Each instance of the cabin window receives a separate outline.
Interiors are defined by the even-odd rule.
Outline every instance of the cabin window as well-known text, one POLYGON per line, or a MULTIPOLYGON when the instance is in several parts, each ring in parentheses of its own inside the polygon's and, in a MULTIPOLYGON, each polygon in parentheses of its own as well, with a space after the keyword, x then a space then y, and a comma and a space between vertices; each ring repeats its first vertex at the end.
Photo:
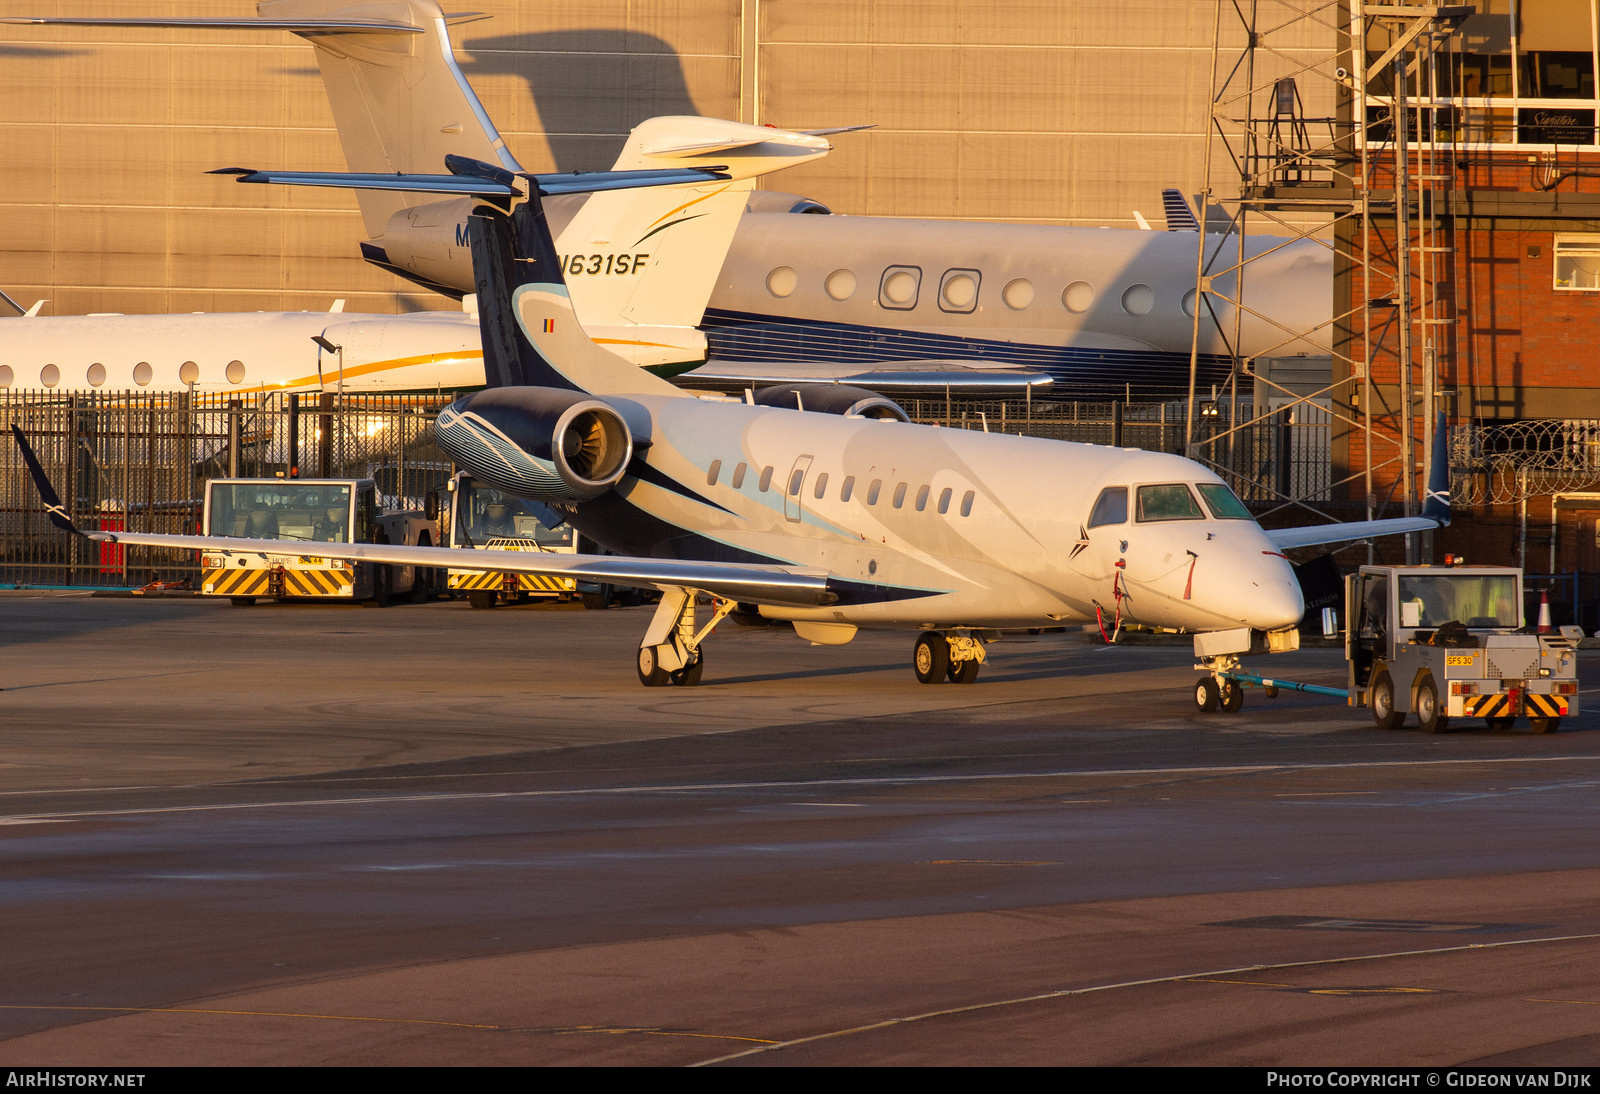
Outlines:
POLYGON ((800 468, 796 468, 791 472, 791 476, 789 484, 788 493, 791 497, 799 497, 803 483, 804 470, 800 468))
POLYGON ((920 288, 921 271, 919 267, 909 266, 891 266, 885 270, 880 283, 879 303, 882 307, 897 310, 911 310, 916 306, 920 288))
POLYGON ((244 364, 238 360, 231 360, 225 369, 225 377, 230 384, 235 385, 242 383, 246 373, 244 364))
POLYGON ((774 471, 773 467, 770 465, 764 468, 760 476, 758 483, 758 491, 765 492, 769 490, 774 471))
POLYGON ((951 488, 946 488, 941 491, 938 503, 938 513, 944 515, 948 513, 949 506, 953 492, 951 488))
POLYGON ((964 494, 960 511, 962 517, 970 516, 975 498, 975 492, 970 490, 964 494))
POLYGON ((818 475, 814 490, 814 498, 820 500, 824 498, 829 476, 825 472, 818 475))
POLYGON ((875 479, 870 484, 867 497, 867 505, 876 505, 879 497, 881 486, 881 480, 875 479))
POLYGON ((930 486, 924 485, 919 488, 916 497, 915 506, 916 510, 920 512, 925 511, 930 492, 930 486))
POLYGON ((1067 286, 1062 295, 1063 306, 1070 312, 1080 314, 1087 311, 1093 305, 1095 297, 1094 287, 1090 283, 1083 281, 1075 281, 1067 286))
POLYGON ((848 502, 852 496, 855 480, 854 476, 847 476, 842 483, 840 498, 841 502, 848 502))
POLYGON ((153 370, 150 364, 146 362, 140 362, 135 365, 132 375, 134 382, 141 387, 148 386, 153 378, 153 370))
POLYGON ((103 385, 106 379, 106 371, 105 366, 101 363, 96 362, 90 365, 86 374, 86 379, 90 385, 97 388, 103 385))
POLYGON ((748 466, 744 462, 740 462, 734 471, 731 484, 733 488, 738 489, 742 488, 748 466))
POLYGON ((774 297, 781 298, 787 297, 793 293, 798 283, 798 278, 794 268, 786 266, 781 266, 772 270, 766 278, 766 286, 768 290, 774 297))
POLYGON ((1197 487, 1213 517, 1222 520, 1238 519, 1253 520, 1251 513, 1228 487, 1220 483, 1199 483, 1197 487))
POLYGON ((14 372, 10 365, 0 365, 0 389, 11 387, 14 381, 14 372))
POLYGON ((1027 278, 1018 278, 1007 283, 1002 290, 1002 298, 1005 304, 1013 310, 1023 310, 1030 306, 1033 301, 1035 293, 1033 284, 1027 278))
POLYGON ((855 274, 849 269, 838 269, 828 275, 824 282, 824 287, 827 294, 831 299, 841 302, 852 296, 857 286, 857 280, 855 274))
POLYGON ((179 381, 185 385, 197 383, 199 376, 199 366, 193 361, 186 361, 179 367, 179 381))
POLYGON ((1104 525, 1126 523, 1128 516, 1128 491, 1126 487, 1106 487, 1098 497, 1091 513, 1087 528, 1092 528, 1104 525))
POLYGON ((950 269, 942 275, 939 296, 939 306, 941 310, 953 313, 972 313, 975 309, 982 274, 976 269, 950 269))
POLYGON ((709 466, 707 476, 707 483, 712 486, 716 485, 720 474, 721 462, 720 460, 713 460, 709 466))
POLYGON ((1154 291, 1149 285, 1137 284, 1129 287, 1123 294, 1121 299, 1123 310, 1131 316, 1145 316, 1152 310, 1155 299, 1154 291))
POLYGON ((1137 491, 1137 520, 1142 522, 1204 519, 1204 515, 1193 495, 1183 483, 1140 486, 1137 491))
POLYGON ((893 497, 893 507, 899 509, 903 507, 908 485, 907 483, 902 482, 896 485, 893 497))
POLYGON ((40 383, 47 388, 54 388, 60 381, 60 370, 58 366, 52 363, 42 367, 40 374, 40 383))

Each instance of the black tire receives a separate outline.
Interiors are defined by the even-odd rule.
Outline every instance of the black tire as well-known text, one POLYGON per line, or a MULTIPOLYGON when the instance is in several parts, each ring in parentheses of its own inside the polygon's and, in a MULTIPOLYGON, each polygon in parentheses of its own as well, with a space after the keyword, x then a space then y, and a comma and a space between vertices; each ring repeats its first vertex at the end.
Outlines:
POLYGON ((1427 675, 1417 684, 1416 707, 1420 729, 1426 733, 1442 733, 1449 729, 1449 719, 1443 712, 1439 699, 1437 688, 1431 675, 1427 675))
POLYGON ((641 646, 638 651, 637 668, 639 679, 645 687, 659 687, 666 686, 672 682, 671 673, 660 666, 656 648, 648 646, 641 646))
POLYGON ((598 591, 580 593, 583 606, 586 610, 606 610, 612 606, 613 598, 612 586, 608 584, 602 584, 598 591))
POLYGON ((467 598, 471 608, 485 610, 495 608, 498 603, 498 596, 493 590, 468 590, 467 598))
POLYGON ((1230 714, 1238 713, 1244 704, 1244 687, 1236 681, 1229 680, 1222 693, 1220 710, 1230 714))
POLYGON ((1218 710, 1221 700, 1221 694, 1214 677, 1204 677, 1197 682, 1195 693, 1196 708, 1202 713, 1213 713, 1218 710))
POLYGON ((947 678, 951 683, 960 684, 972 684, 977 680, 981 667, 981 662, 974 660, 967 660, 958 662, 952 662, 947 672, 947 678))
POLYGON ((1551 734, 1557 732, 1561 721, 1561 717, 1530 717, 1529 722, 1531 730, 1536 733, 1545 734, 1551 734))
POLYGON ((1502 731, 1511 729, 1515 723, 1515 716, 1491 716, 1485 718, 1486 727, 1491 730, 1502 731))
POLYGON ((1402 728, 1406 715, 1396 709, 1394 688, 1392 678, 1386 670, 1380 670, 1373 676, 1368 692, 1370 705, 1377 728, 1388 731, 1402 728))
POLYGON ((372 582, 373 592, 370 599, 362 602, 365 607, 381 608, 387 605, 389 601, 392 587, 392 571, 388 565, 378 564, 373 566, 372 582))
POLYGON ((673 685, 682 687, 697 686, 701 681, 704 663, 704 657, 702 652, 697 650, 693 660, 687 665, 669 674, 673 685))
POLYGON ((927 631, 919 635, 914 646, 913 667, 917 680, 924 684, 942 683, 946 680, 950 667, 949 644, 943 635, 937 632, 927 631))
POLYGON ((256 602, 256 598, 252 596, 234 596, 230 598, 230 603, 235 607, 248 607, 253 606, 256 602))

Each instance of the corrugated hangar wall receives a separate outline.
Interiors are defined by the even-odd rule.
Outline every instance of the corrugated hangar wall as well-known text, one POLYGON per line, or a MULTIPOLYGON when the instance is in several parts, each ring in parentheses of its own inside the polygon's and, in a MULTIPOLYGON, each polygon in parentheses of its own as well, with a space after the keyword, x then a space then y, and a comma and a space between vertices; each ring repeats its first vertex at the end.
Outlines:
MULTIPOLYGON (((469 6, 494 17, 454 28, 461 65, 518 158, 532 170, 608 167, 629 127, 652 114, 696 113, 799 128, 875 123, 876 130, 840 136, 833 156, 768 183, 814 197, 843 213, 1130 226, 1137 208, 1159 225, 1161 187, 1200 188, 1215 9, 1211 0, 548 0, 538 3, 487 0, 469 6)), ((5 209, 0 286, 25 305, 48 297, 47 313, 321 309, 343 296, 350 310, 390 311, 451 306, 365 264, 356 256, 362 226, 346 193, 239 186, 203 172, 233 165, 333 170, 345 167, 309 45, 287 33, 1 26, 0 202, 5 209)), ((255 10, 240 0, 7 1, 2 14, 77 16, 242 16, 255 10)))

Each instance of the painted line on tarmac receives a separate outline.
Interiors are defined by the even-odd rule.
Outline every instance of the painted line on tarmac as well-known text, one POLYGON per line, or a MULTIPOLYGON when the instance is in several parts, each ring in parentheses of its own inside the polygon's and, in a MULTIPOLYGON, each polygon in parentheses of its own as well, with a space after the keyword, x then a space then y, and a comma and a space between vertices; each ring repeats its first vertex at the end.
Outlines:
MULTIPOLYGON (((1315 764, 1289 763, 1184 767, 1059 770, 1054 771, 832 778, 797 780, 665 784, 512 791, 470 791, 316 798, 32 813, 0 815, 0 825, 171 814, 416 803, 508 800, 772 790, 798 790, 891 787, 1006 781, 1200 775, 1254 774, 1477 766, 1515 764, 1600 763, 1600 756, 1573 755, 1548 757, 1499 757, 1453 760, 1367 761, 1315 764)), ((453 778, 458 776, 440 775, 423 778, 453 778)))
POLYGON ((1496 949, 1556 942, 1592 941, 1600 938, 1600 933, 1583 934, 1390 952, 1292 962, 1252 965, 1057 990, 909 1015, 755 1047, 688 1065, 694 1067, 712 1066, 786 1048, 857 1035, 935 1019, 1123 989, 1193 981, 1202 981, 1254 972, 1315 967, 1496 949))

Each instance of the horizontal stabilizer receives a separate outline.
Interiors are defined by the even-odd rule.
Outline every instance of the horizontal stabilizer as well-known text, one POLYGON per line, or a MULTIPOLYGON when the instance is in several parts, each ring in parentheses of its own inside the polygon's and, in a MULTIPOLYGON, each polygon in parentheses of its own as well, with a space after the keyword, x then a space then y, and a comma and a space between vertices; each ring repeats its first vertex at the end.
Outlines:
POLYGON ((422 34, 424 29, 404 22, 379 18, 355 19, 329 18, 308 19, 204 17, 184 18, 149 17, 111 18, 81 17, 0 17, 0 23, 31 25, 67 25, 104 28, 274 30, 303 34, 318 33, 393 33, 422 34))
MULTIPOLYGON (((350 172, 304 172, 225 168, 208 172, 214 174, 235 175, 240 183, 265 183, 302 186, 446 194, 460 196, 524 196, 524 191, 513 182, 476 174, 401 174, 350 172)), ((507 178, 531 180, 545 196, 596 192, 643 187, 706 183, 726 177, 707 167, 676 169, 528 174, 504 173, 507 178)))

